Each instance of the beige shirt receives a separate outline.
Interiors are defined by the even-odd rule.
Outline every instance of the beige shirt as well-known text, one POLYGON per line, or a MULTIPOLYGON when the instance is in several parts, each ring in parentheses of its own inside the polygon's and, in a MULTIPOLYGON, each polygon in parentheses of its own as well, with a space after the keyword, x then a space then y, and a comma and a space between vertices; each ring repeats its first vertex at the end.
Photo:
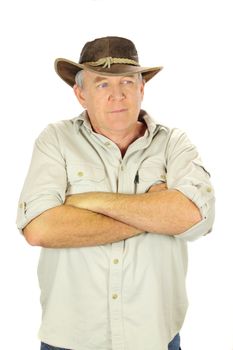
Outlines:
POLYGON ((177 129, 170 129, 154 122, 145 112, 141 111, 141 117, 147 125, 145 135, 132 143, 123 158, 119 149, 112 141, 103 136, 93 132, 85 112, 77 118, 50 125, 44 130, 36 141, 31 164, 20 199, 17 223, 20 230, 31 220, 47 209, 63 204, 67 194, 95 191, 127 193, 145 193, 154 183, 167 182, 168 188, 175 188, 182 192, 198 206, 202 214, 202 221, 178 237, 146 232, 131 238, 115 243, 92 247, 65 249, 54 249, 42 248, 38 271, 43 313, 39 336, 42 341, 51 345, 77 350, 167 350, 168 344, 179 331, 183 323, 187 307, 185 280, 187 268, 187 242, 195 239, 210 232, 214 216, 214 196, 208 173, 203 167, 197 151, 183 132, 177 129))

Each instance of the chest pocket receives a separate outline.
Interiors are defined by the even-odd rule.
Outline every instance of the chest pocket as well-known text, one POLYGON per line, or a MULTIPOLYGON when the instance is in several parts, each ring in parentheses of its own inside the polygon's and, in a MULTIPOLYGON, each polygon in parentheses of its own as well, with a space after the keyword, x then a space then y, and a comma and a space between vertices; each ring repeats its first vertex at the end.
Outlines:
POLYGON ((148 191, 151 186, 157 184, 166 182, 166 171, 164 167, 160 165, 156 164, 152 165, 152 163, 149 165, 142 165, 140 169, 138 171, 138 180, 136 193, 144 193, 148 191))
POLYGON ((106 177, 104 169, 89 163, 80 163, 76 164, 67 164, 67 195, 71 194, 87 192, 102 191, 106 191, 105 187, 105 183, 106 177))

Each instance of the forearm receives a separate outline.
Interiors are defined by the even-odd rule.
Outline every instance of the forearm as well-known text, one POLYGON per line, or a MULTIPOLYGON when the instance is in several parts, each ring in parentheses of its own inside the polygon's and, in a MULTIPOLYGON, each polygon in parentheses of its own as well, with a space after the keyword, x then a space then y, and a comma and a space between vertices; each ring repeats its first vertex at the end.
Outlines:
POLYGON ((112 201, 109 197, 108 203, 103 197, 97 211, 123 222, 136 227, 145 231, 163 234, 174 235, 182 233, 197 223, 201 220, 200 212, 193 202, 192 202, 180 192, 175 190, 169 190, 153 193, 148 193, 137 195, 120 195, 112 201), (111 209, 107 206, 111 201, 112 205, 111 209))
POLYGON ((80 247, 101 245, 126 239, 131 237, 140 233, 142 231, 109 217, 83 209, 76 208, 68 205, 61 205, 61 206, 49 209, 33 220, 25 227, 24 232, 25 237, 31 245, 40 246, 50 248, 63 248, 80 247))
POLYGON ((175 235, 184 232, 201 220, 201 216, 199 210, 192 201, 191 201, 179 191, 173 190, 168 190, 164 191, 159 191, 142 194, 134 195, 107 193, 89 193, 75 196, 71 199, 78 207, 87 209, 97 213, 100 213, 131 226, 136 227, 142 231, 155 232, 155 233, 175 235))

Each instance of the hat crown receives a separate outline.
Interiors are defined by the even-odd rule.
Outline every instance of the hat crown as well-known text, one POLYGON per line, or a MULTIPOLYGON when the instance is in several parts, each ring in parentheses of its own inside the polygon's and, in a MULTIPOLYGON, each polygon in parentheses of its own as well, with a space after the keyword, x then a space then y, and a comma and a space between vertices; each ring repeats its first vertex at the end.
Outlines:
POLYGON ((124 58, 132 60, 138 62, 138 56, 136 48, 132 41, 128 39, 120 37, 112 36, 107 36, 109 37, 98 38, 92 41, 86 43, 83 48, 80 55, 79 63, 95 62, 103 58, 109 57, 118 58, 124 58))
POLYGON ((133 42, 128 39, 116 36, 108 36, 106 37, 102 37, 86 43, 82 49, 78 63, 64 58, 57 58, 55 61, 55 69, 57 73, 66 83, 72 87, 76 84, 75 78, 77 73, 81 70, 87 70, 102 75, 123 76, 141 73, 145 82, 149 81, 153 76, 159 72, 162 68, 161 66, 157 67, 140 67, 136 48, 133 42))

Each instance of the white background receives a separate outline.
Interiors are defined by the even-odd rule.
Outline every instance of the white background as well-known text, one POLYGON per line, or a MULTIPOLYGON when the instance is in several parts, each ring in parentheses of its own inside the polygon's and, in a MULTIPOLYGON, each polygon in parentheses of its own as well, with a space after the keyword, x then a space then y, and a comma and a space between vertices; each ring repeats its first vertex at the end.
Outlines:
POLYGON ((54 73, 53 64, 55 58, 62 57, 77 61, 81 50, 86 41, 102 36, 111 35, 125 36, 134 41, 139 53, 141 65, 149 66, 162 65, 166 68, 146 85, 146 95, 143 106, 157 120, 165 124, 182 128, 188 133, 190 139, 197 145, 206 167, 211 173, 216 192, 216 222, 212 234, 189 245, 190 262, 187 282, 190 304, 184 327, 181 332, 183 350, 233 350, 233 301, 232 206, 232 128, 230 124, 232 117, 233 60, 232 45, 233 21, 230 1, 187 0, 165 1, 96 0, 74 1, 26 0, 16 1, 8 0, 0 4, 0 41, 1 127, 1 251, 0 258, 1 294, 0 298, 1 332, 1 349, 40 350, 37 335, 41 314, 36 269, 40 249, 28 246, 17 231, 15 224, 17 202, 28 167, 34 140, 49 122, 75 117, 81 110, 73 95, 72 90, 54 73))

